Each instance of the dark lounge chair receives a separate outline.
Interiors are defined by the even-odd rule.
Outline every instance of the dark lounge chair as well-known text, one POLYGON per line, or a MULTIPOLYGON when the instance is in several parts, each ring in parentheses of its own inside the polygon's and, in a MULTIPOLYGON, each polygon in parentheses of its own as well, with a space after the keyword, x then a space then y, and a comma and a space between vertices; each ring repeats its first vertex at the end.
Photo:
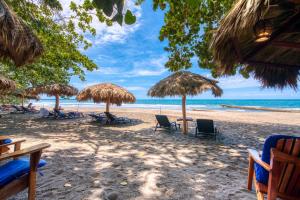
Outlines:
POLYGON ((96 120, 94 121, 101 122, 105 121, 106 118, 107 120, 106 116, 99 114, 98 115, 93 113, 89 114, 88 115, 94 119, 96 120))
POLYGON ((131 123, 131 120, 123 117, 118 117, 108 112, 104 112, 107 118, 106 124, 122 124, 131 123))
POLYGON ((198 119, 197 118, 196 123, 195 137, 200 137, 198 136, 207 137, 214 137, 216 139, 218 133, 219 133, 217 129, 214 124, 214 121, 209 119, 198 119))
POLYGON ((24 112, 28 112, 29 113, 32 111, 27 108, 23 106, 20 106, 23 111, 24 109, 24 112))
POLYGON ((72 119, 72 116, 69 116, 68 113, 63 113, 65 112, 55 109, 54 110, 54 118, 57 119, 72 119))
POLYGON ((13 107, 16 111, 10 113, 13 114, 24 114, 26 112, 23 108, 16 105, 12 105, 12 109, 13 107))
POLYGON ((11 153, 7 153, 0 155, 0 161, 8 161, 1 165, 0 166, 0 199, 6 199, 13 195, 17 194, 27 188, 28 188, 28 200, 35 200, 36 190, 36 177, 38 170, 38 168, 42 167, 46 165, 46 161, 40 159, 43 150, 51 145, 44 143, 42 144, 36 145, 25 149, 17 150, 11 153), (23 157, 27 155, 31 155, 28 157, 23 157))
POLYGON ((300 137, 287 136, 283 135, 274 135, 267 138, 264 144, 263 149, 262 156, 257 151, 252 149, 248 149, 249 155, 248 182, 248 190, 252 190, 252 183, 254 179, 254 181, 258 200, 264 200, 264 194, 267 194, 267 200, 275 200, 278 198, 283 199, 300 200, 300 137))
POLYGON ((180 130, 180 124, 178 124, 175 122, 170 122, 167 116, 165 115, 155 115, 157 122, 155 129, 155 133, 158 128, 168 129, 166 130, 172 131, 173 126, 175 130, 178 130, 178 127, 180 130))
POLYGON ((55 109, 54 110, 54 118, 57 119, 71 119, 83 117, 85 116, 81 113, 79 112, 70 112, 66 113, 62 111, 55 109))
POLYGON ((38 113, 40 112, 36 110, 28 107, 21 106, 21 110, 22 108, 24 112, 27 113, 38 113))

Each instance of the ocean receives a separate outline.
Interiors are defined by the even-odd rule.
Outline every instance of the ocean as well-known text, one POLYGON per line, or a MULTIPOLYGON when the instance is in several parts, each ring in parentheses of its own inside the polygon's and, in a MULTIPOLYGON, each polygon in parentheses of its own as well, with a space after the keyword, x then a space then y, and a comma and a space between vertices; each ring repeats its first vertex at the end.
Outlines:
MULTIPOLYGON (((227 110, 248 111, 240 108, 225 108, 221 105, 226 105, 247 107, 279 109, 290 110, 300 110, 300 100, 294 99, 233 99, 188 99, 187 102, 187 109, 190 110, 200 109, 201 110, 227 110)), ((136 104, 123 104, 122 107, 128 107, 152 109, 167 109, 176 110, 181 109, 181 99, 137 99, 136 104)), ((61 99, 59 104, 63 107, 94 107, 98 108, 100 107, 104 107, 105 104, 95 104, 92 102, 78 102, 74 99, 61 99)), ((33 101, 34 104, 40 106, 51 106, 55 104, 55 99, 41 99, 39 102, 33 101)))

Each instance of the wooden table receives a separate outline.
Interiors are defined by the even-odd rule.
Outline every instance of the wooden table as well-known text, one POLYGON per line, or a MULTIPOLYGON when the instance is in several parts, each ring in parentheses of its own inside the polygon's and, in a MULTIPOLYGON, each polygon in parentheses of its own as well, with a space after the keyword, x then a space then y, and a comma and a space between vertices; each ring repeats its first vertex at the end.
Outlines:
MULTIPOLYGON (((186 121, 192 121, 194 120, 190 117, 188 117, 187 116, 186 121)), ((176 119, 178 120, 176 121, 183 121, 183 118, 181 117, 176 119)))
MULTIPOLYGON (((189 117, 186 117, 187 125, 187 131, 188 129, 188 122, 193 122, 193 118, 189 117)), ((176 121, 181 121, 179 122, 183 121, 183 118, 181 117, 176 119, 178 120, 176 121)))

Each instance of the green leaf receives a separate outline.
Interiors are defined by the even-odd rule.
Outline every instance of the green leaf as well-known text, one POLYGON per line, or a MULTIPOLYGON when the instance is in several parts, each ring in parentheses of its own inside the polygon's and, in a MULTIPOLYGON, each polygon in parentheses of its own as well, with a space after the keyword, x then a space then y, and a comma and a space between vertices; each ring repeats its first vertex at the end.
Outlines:
POLYGON ((112 21, 116 21, 120 26, 122 26, 123 20, 123 15, 121 14, 117 14, 113 17, 112 21))
POLYGON ((136 21, 136 16, 132 14, 133 13, 129 10, 128 9, 125 15, 125 22, 127 25, 131 25, 135 23, 136 21))
POLYGON ((70 6, 69 6, 72 11, 73 9, 73 11, 77 9, 77 7, 76 2, 75 4, 72 0, 70 3, 70 6))
MULTIPOLYGON (((170 71, 175 71, 192 67, 192 59, 197 59, 197 62, 200 68, 210 69, 213 75, 216 74, 217 66, 214 62, 210 48, 210 43, 213 31, 221 19, 228 11, 236 0, 157 0, 153 0, 153 9, 155 10, 159 9, 164 10, 164 25, 162 26, 158 37, 160 41, 167 41, 168 43, 164 49, 169 53, 169 59, 165 65, 170 71)), ((251 71, 243 71, 244 74, 249 74, 251 71)), ((233 75, 238 68, 236 67, 232 73, 233 75)), ((139 3, 143 0, 136 0, 139 3)))
POLYGON ((43 3, 53 9, 60 10, 60 11, 63 10, 61 3, 57 0, 43 0, 43 3))
POLYGON ((106 16, 107 15, 109 18, 112 15, 113 11, 114 1, 110 0, 95 0, 93 1, 96 6, 98 9, 102 9, 106 16))
MULTIPOLYGON (((16 68, 12 62, 0 60, 0 74, 6 75, 16 81, 18 87, 25 87, 47 83, 68 83, 72 75, 80 77, 83 81, 84 77, 84 70, 92 70, 97 68, 96 64, 85 55, 81 49, 82 47, 87 48, 91 46, 83 32, 88 31, 93 34, 95 34, 95 29, 90 25, 93 17, 90 13, 90 9, 95 9, 91 2, 93 0, 85 0, 84 3, 78 4, 72 1, 69 5, 71 12, 62 19, 64 23, 59 22, 62 13, 59 9, 59 0, 23 1, 21 5, 19 0, 10 0, 12 1, 7 1, 16 14, 21 18, 37 36, 42 43, 44 51, 42 55, 32 63, 27 65, 22 68, 16 68), (77 26, 80 30, 77 30, 77 26)), ((109 19, 104 18, 104 22, 109 19)), ((104 15, 98 15, 102 17, 104 15)))

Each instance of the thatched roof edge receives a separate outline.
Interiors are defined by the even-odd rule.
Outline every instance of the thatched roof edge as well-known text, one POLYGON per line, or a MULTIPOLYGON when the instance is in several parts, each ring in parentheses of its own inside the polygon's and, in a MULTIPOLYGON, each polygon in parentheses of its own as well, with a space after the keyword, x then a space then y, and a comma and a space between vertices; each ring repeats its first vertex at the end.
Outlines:
POLYGON ((207 78, 200 75, 196 74, 186 71, 178 71, 167 77, 163 79, 157 83, 148 90, 148 96, 154 97, 177 96, 184 96, 182 95, 190 96, 194 96, 199 94, 208 90, 211 90, 213 95, 216 97, 221 96, 223 92, 223 90, 217 85, 218 81, 207 78))
POLYGON ((0 44, 1 42, 0 51, 0 58, 9 58, 13 60, 16 66, 21 66, 33 62, 36 58, 42 54, 43 50, 42 45, 40 41, 29 27, 25 23, 22 19, 17 16, 12 9, 8 6, 4 0, 0 0, 0 44))
POLYGON ((120 105, 123 103, 134 103, 136 100, 135 96, 130 92, 124 88, 120 86, 110 83, 101 83, 103 84, 98 84, 91 86, 88 87, 79 92, 79 93, 76 98, 79 101, 85 101, 92 100, 96 103, 104 102, 108 102, 108 101, 112 104, 120 105))

